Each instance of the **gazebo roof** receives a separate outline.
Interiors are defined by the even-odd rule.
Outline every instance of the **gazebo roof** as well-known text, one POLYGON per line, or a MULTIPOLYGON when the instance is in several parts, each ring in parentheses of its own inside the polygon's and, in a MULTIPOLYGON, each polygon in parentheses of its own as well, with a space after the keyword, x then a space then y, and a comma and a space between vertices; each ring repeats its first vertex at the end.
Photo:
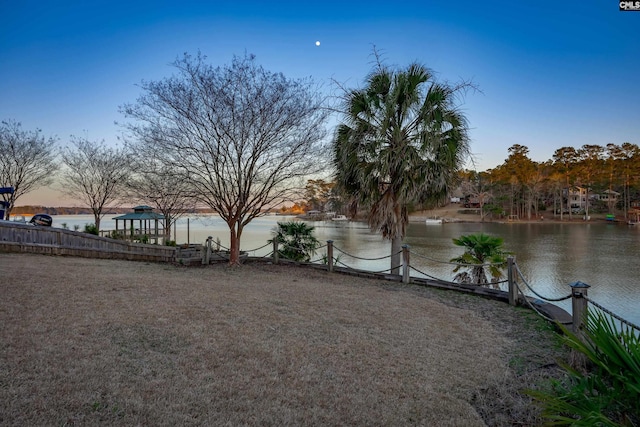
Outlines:
POLYGON ((111 219, 118 220, 163 220, 165 219, 164 215, 157 213, 153 212, 153 208, 150 207, 150 206, 144 205, 133 207, 134 212, 128 213, 111 219))

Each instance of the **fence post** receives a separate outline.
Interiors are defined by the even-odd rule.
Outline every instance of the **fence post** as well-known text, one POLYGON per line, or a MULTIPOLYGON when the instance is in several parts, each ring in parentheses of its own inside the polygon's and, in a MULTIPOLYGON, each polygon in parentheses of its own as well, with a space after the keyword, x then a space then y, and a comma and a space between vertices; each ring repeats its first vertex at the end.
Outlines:
POLYGON ((509 304, 516 307, 518 297, 518 293, 515 278, 515 270, 516 266, 515 262, 515 258, 512 254, 507 257, 507 263, 508 285, 508 294, 509 304))
POLYGON ((402 255, 403 273, 402 282, 405 283, 410 283, 410 257, 409 246, 408 244, 404 244, 403 246, 402 244, 402 255))
POLYGON ((333 266, 334 268, 333 259, 333 240, 327 240, 327 256, 328 270, 329 272, 333 272, 333 266))
POLYGON ((582 332, 587 311, 587 306, 588 302, 586 298, 588 294, 589 285, 580 281, 578 281, 568 284, 572 289, 572 302, 573 332, 582 339, 583 337, 582 332))
POLYGON ((274 238, 273 241, 273 260, 274 264, 278 264, 279 262, 278 243, 276 238, 274 238))
POLYGON ((207 265, 210 263, 210 258, 212 250, 212 236, 208 236, 206 243, 206 249, 205 253, 204 262, 203 263, 207 265))

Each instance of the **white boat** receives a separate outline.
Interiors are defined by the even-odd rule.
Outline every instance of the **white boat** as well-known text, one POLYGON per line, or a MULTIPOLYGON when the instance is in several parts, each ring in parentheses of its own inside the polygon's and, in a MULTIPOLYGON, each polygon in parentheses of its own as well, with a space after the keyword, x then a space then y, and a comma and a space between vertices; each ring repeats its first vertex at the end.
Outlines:
POLYGON ((426 225, 433 225, 442 224, 443 222, 442 218, 438 218, 434 217, 435 218, 427 218, 425 221, 426 225))
POLYGON ((330 219, 333 221, 348 221, 348 218, 344 215, 337 215, 333 217, 330 219))

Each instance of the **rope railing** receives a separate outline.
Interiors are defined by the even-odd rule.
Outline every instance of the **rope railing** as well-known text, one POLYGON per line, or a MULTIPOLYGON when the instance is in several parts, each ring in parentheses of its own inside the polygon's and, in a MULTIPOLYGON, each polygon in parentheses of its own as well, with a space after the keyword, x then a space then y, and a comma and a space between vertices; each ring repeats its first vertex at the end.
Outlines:
POLYGON ((610 310, 599 304, 587 296, 583 296, 588 302, 596 307, 605 313, 616 319, 622 323, 636 330, 640 331, 640 327, 616 314, 610 310))
POLYGON ((484 267, 497 266, 504 265, 504 263, 490 263, 476 264, 458 263, 450 261, 444 261, 438 260, 416 252, 410 251, 411 255, 414 255, 420 258, 426 259, 433 262, 443 264, 460 266, 469 267, 477 267, 481 266, 484 267))
POLYGON ((224 250, 228 251, 232 250, 231 249, 221 244, 217 243, 216 242, 216 246, 224 250))
MULTIPOLYGON (((556 320, 557 319, 553 319, 546 315, 536 308, 534 304, 527 298, 522 298, 529 307, 531 309, 542 318, 547 321, 550 322, 555 322, 556 320)), ((521 288, 518 286, 517 281, 514 281, 514 285, 518 291, 519 293, 524 295, 521 288)), ((573 321, 563 321, 565 322, 560 322, 560 323, 565 325, 569 325, 573 324, 573 321)), ((571 296, 570 294, 569 299, 571 296)))
POLYGON ((334 245, 334 249, 335 249, 341 253, 352 258, 360 260, 373 261, 386 259, 398 254, 402 253, 402 251, 400 251, 395 254, 374 258, 367 258, 359 257, 349 253, 342 250, 338 247, 334 245))
POLYGON ((410 266, 410 269, 419 273, 423 275, 427 278, 444 282, 451 284, 454 284, 454 282, 449 281, 441 279, 426 273, 413 266, 410 266))
POLYGON ((268 241, 266 244, 262 246, 255 249, 248 250, 245 252, 255 252, 264 248, 271 245, 270 241, 269 243, 268 241))
MULTIPOLYGON (((334 263, 342 266, 350 270, 355 271, 361 271, 357 269, 350 266, 346 264, 340 260, 335 260, 334 263)), ((376 271, 374 271, 366 270, 367 273, 378 274, 386 273, 390 272, 391 268, 382 270, 376 271)))
MULTIPOLYGON (((557 302, 566 300, 571 298, 572 294, 563 297, 555 298, 548 298, 543 296, 537 292, 529 285, 518 266, 515 263, 516 271, 526 287, 530 291, 536 296, 542 300, 552 302, 557 302)), ((519 288, 518 286, 518 290, 522 293, 519 288)))
MULTIPOLYGON (((572 321, 559 322, 564 325, 573 324, 575 330, 580 330, 580 325, 584 320, 582 315, 587 309, 586 302, 582 305, 575 305, 575 298, 582 299, 623 324, 640 332, 640 327, 618 315, 587 296, 586 290, 589 286, 580 282, 576 282, 569 285, 573 287, 576 286, 584 290, 575 294, 573 292, 565 297, 555 298, 548 298, 541 295, 532 288, 526 280, 522 272, 516 264, 514 264, 517 275, 522 281, 528 290, 542 300, 552 302, 557 302, 569 299, 574 298, 572 321)), ((523 299, 532 309, 546 320, 553 321, 542 313, 530 302, 528 298, 523 299)), ((514 284, 519 292, 523 295, 525 294, 519 286, 517 280, 514 280, 514 284)))

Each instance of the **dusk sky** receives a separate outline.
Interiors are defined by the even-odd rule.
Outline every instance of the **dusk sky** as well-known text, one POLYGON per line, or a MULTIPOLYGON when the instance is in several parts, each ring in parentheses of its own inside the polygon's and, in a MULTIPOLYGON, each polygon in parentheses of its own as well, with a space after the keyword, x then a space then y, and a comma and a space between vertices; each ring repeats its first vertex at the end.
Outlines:
MULTIPOLYGON (((254 54, 259 65, 293 78, 312 76, 328 94, 337 91, 333 79, 348 87, 361 87, 372 66, 372 50, 375 45, 388 65, 405 66, 415 60, 433 69, 440 80, 471 80, 482 92, 468 93, 462 105, 471 125, 471 146, 476 162, 471 168, 483 170, 502 164, 513 144, 527 145, 534 161, 548 161, 557 147, 589 144, 640 143, 640 12, 620 12, 618 0, 570 1, 399 1, 395 2, 305 1, 130 1, 0 1, 0 120, 15 119, 26 129, 40 128, 46 136, 58 136, 60 145, 67 145, 70 134, 115 144, 122 129, 113 122, 124 120, 117 107, 137 100, 140 80, 157 80, 175 73, 169 63, 184 53, 202 52, 213 65, 229 64, 233 55, 254 54)), ((18 204, 69 205, 55 192, 37 192, 19 198, 18 204)))

